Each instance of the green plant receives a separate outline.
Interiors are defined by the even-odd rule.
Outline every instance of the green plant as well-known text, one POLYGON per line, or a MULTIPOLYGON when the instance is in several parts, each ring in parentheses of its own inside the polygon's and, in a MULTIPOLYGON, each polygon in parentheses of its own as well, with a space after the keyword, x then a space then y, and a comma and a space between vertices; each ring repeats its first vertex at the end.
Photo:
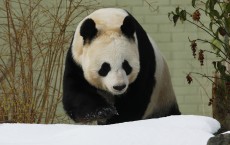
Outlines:
POLYGON ((222 125, 223 129, 230 129, 230 67, 230 47, 229 43, 230 29, 230 0, 209 0, 205 1, 199 0, 192 0, 191 4, 195 9, 193 13, 190 13, 187 11, 178 7, 173 11, 168 14, 168 16, 174 23, 175 26, 180 19, 183 22, 187 22, 197 27, 206 33, 208 37, 212 37, 211 41, 205 38, 198 38, 194 40, 189 39, 193 57, 198 59, 201 65, 204 66, 204 52, 208 55, 212 55, 216 56, 216 60, 212 62, 215 71, 215 75, 210 75, 204 74, 197 72, 189 72, 186 78, 189 84, 192 82, 192 74, 197 74, 202 76, 208 79, 213 85, 213 94, 208 105, 212 105, 213 109, 213 114, 214 118, 218 119, 222 125), (204 48, 199 48, 198 43, 205 43, 211 46, 204 48), (203 17, 208 17, 209 21, 207 25, 200 19, 203 17), (201 13, 205 14, 202 17, 201 13))
POLYGON ((58 115, 57 108, 61 102, 62 92, 62 78, 65 53, 68 48, 75 29, 70 27, 76 24, 76 19, 88 11, 93 9, 98 3, 95 1, 90 1, 78 0, 80 1, 66 0, 49 1, 43 0, 3 0, 0 6, 0 60, 0 122, 6 122, 37 123, 49 123, 60 122, 64 120, 66 115, 62 114, 58 115))

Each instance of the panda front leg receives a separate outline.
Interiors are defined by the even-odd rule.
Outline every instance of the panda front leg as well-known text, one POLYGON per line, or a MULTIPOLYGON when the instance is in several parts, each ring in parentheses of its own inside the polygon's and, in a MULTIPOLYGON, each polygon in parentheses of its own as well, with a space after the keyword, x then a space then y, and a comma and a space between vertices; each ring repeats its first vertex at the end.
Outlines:
POLYGON ((68 94, 64 95, 63 100, 63 102, 64 108, 66 112, 70 117, 72 119, 77 123, 88 124, 96 121, 100 124, 104 124, 107 119, 112 117, 113 116, 118 114, 116 108, 112 105, 108 104, 104 98, 97 94, 92 94, 88 92, 81 92, 75 91, 74 96, 70 94, 68 94))

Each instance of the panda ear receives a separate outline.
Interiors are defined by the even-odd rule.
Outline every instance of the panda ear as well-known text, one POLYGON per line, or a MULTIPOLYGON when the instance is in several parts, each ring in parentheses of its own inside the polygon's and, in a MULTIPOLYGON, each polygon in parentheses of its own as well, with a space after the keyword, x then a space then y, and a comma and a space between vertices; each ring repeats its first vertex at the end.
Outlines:
POLYGON ((130 16, 126 16, 123 22, 123 23, 120 28, 122 32, 126 37, 130 38, 134 38, 135 26, 135 24, 133 18, 130 16))
POLYGON ((80 34, 83 38, 84 42, 84 44, 87 42, 89 42, 96 36, 97 32, 96 25, 94 21, 90 18, 89 18, 85 20, 82 24, 80 28, 80 34))

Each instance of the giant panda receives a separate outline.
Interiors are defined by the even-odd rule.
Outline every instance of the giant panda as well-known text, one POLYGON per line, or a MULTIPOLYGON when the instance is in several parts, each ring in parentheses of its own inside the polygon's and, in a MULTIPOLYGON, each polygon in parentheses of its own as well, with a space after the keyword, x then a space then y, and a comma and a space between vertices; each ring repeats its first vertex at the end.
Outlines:
POLYGON ((66 58, 63 82, 63 103, 64 109, 70 118, 76 122, 83 123, 97 122, 99 124, 109 124, 153 118, 163 117, 171 115, 179 115, 180 113, 172 85, 169 71, 165 60, 162 56, 155 43, 132 15, 125 10, 117 8, 103 8, 93 12, 82 20, 77 27, 69 49, 67 53, 66 58))

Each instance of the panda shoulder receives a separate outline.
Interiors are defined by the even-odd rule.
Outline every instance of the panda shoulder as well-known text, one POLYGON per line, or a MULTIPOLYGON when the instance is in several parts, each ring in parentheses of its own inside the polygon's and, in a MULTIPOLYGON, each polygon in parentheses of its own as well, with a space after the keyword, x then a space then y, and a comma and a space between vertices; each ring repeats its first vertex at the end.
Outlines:
POLYGON ((159 49, 158 45, 156 43, 151 37, 148 33, 148 38, 150 41, 154 51, 155 57, 156 61, 155 59, 157 65, 162 66, 163 66, 165 62, 165 58, 164 57, 159 49))

